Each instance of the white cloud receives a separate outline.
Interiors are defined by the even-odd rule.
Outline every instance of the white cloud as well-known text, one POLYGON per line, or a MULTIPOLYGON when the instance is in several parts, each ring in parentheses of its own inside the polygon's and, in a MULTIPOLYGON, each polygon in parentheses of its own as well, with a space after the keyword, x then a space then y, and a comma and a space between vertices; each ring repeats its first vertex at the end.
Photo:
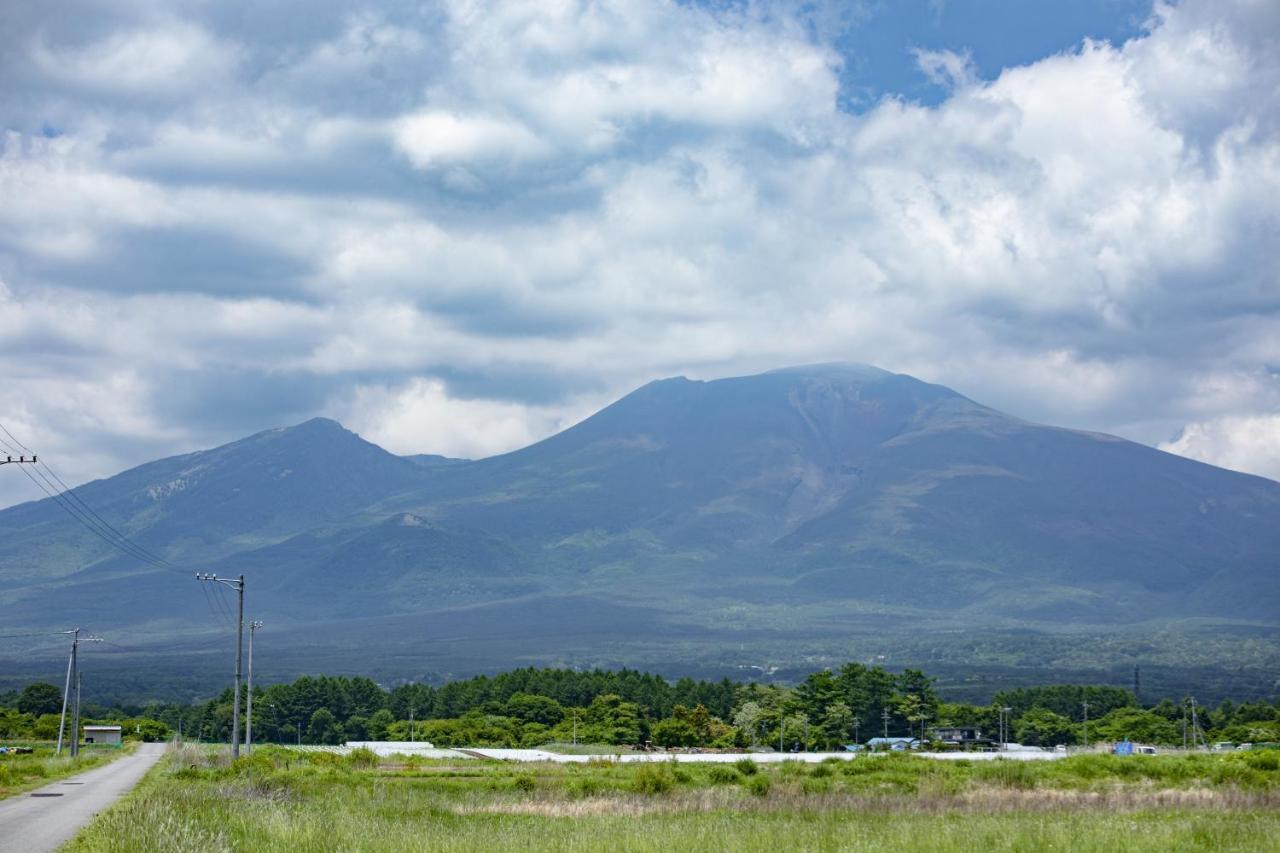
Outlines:
POLYGON ((546 149, 532 132, 517 122, 499 120, 481 116, 461 116, 434 110, 409 116, 396 122, 394 134, 396 142, 417 167, 423 168, 495 159, 520 160, 546 153, 546 149))
POLYGON ((211 8, 189 7, 188 19, 146 18, 87 34, 21 37, 35 63, 29 99, 0 100, 7 130, 0 159, 0 196, 24 201, 0 208, 0 272, 9 286, 0 326, 0 368, 85 411, 79 421, 57 406, 30 407, 25 425, 70 447, 77 422, 118 438, 118 464, 276 424, 311 405, 400 450, 476 455, 513 449, 648 379, 683 372, 706 377, 848 357, 954 385, 977 399, 1039 420, 1113 431, 1154 444, 1191 425, 1174 446, 1256 471, 1275 470, 1265 442, 1233 437, 1280 407, 1273 366, 1280 362, 1280 287, 1272 254, 1280 238, 1280 56, 1274 3, 1189 1, 1155 8, 1150 32, 1123 45, 1094 43, 977 81, 963 54, 919 52, 919 63, 953 91, 935 108, 892 97, 855 116, 837 108, 840 57, 773 6, 713 13, 694 5, 599 0, 579 3, 447 3, 439 16, 370 11, 312 27, 259 25, 259 41, 227 34, 211 8), (164 409, 170 384, 209 382, 211 395, 249 375, 261 380, 243 406, 260 414, 217 430, 164 409), (279 404, 275 376, 315 388, 302 403, 279 404), (86 393, 83 383, 126 383, 115 403, 86 393))
POLYGON ((948 50, 934 50, 916 49, 914 53, 918 67, 933 84, 952 89, 972 85, 977 79, 971 55, 948 50))
POLYGON ((410 454, 429 447, 433 453, 460 458, 482 458, 523 446, 572 424, 561 409, 549 409, 492 399, 462 399, 451 397, 445 385, 439 380, 419 378, 399 387, 358 386, 347 400, 335 403, 335 407, 347 412, 344 422, 367 439, 396 453, 410 454))
POLYGON ((49 78, 93 92, 144 97, 171 96, 221 84, 233 74, 239 61, 239 49, 234 45, 221 42, 202 28, 189 22, 175 21, 161 26, 124 30, 87 45, 51 46, 37 36, 28 50, 34 65, 49 78))
POLYGON ((1228 416, 1208 421, 1189 424, 1177 439, 1160 445, 1160 449, 1225 468, 1257 474, 1280 481, 1280 413, 1248 416, 1228 416))

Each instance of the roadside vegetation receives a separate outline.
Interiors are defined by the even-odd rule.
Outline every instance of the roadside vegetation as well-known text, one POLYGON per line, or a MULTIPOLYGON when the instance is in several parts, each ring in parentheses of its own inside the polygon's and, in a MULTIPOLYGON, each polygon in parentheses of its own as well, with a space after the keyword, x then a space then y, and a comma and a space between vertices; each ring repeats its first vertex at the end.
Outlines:
POLYGON ((379 759, 367 750, 342 755, 266 746, 232 764, 224 751, 190 746, 172 752, 135 791, 88 826, 68 849, 81 851, 282 849, 295 850, 714 850, 791 849, 1175 850, 1254 850, 1271 848, 1280 829, 1280 755, 1268 752, 1142 757, 1079 755, 1053 762, 935 761, 908 755, 879 755, 817 764, 736 762, 707 764, 622 764, 603 759, 577 764, 426 760, 401 756, 379 759))
POLYGON ((73 759, 66 748, 61 756, 54 755, 54 745, 38 742, 0 741, 0 800, 30 790, 103 764, 127 752, 131 747, 95 746, 81 746, 80 755, 73 759), (30 747, 31 752, 15 752, 15 748, 23 749, 30 747))

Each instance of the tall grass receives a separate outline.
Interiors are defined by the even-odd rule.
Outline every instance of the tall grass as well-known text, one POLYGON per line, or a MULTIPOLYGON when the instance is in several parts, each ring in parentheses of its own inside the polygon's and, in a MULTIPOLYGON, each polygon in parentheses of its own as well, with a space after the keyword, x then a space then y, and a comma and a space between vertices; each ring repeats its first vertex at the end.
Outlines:
POLYGON ((542 850, 749 850, 760 849, 1029 850, 1273 850, 1280 833, 1280 768, 1235 755, 1119 759, 1096 755, 1044 763, 1001 761, 960 765, 911 757, 858 759, 839 765, 678 765, 666 762, 626 764, 605 761, 571 765, 433 761, 415 766, 264 750, 237 762, 189 751, 171 754, 125 801, 102 815, 72 844, 72 850, 542 850))
POLYGON ((130 748, 102 747, 82 748, 79 757, 72 759, 67 749, 61 756, 55 755, 53 746, 45 744, 35 745, 33 754, 0 754, 0 799, 5 798, 84 771, 100 765, 128 752, 130 748))

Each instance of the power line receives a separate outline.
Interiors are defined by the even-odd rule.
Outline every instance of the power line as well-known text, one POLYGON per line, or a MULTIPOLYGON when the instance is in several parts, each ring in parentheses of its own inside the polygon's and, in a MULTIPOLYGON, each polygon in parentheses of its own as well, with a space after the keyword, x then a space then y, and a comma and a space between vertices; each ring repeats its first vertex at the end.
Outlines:
POLYGON ((60 507, 89 531, 116 549, 156 568, 167 569, 171 567, 139 550, 128 540, 117 540, 94 524, 92 520, 55 490, 36 479, 27 469, 23 468, 23 472, 34 484, 60 507))
MULTIPOLYGON (((43 492, 88 530, 108 544, 134 558, 158 568, 177 571, 172 564, 132 540, 108 522, 69 487, 46 462, 40 462, 35 469, 43 484, 24 467, 22 472, 43 492)), ((21 449, 30 452, 1 422, 0 430, 21 449)), ((1 438, 0 444, 9 447, 1 438)))
MULTIPOLYGON (((24 467, 20 468, 36 486, 90 532, 118 550, 156 568, 176 572, 181 571, 176 566, 137 543, 108 522, 68 486, 46 462, 40 462, 35 468, 36 474, 43 480, 43 484, 24 467), (49 472, 47 476, 41 466, 49 472)), ((223 596, 210 596, 205 586, 200 584, 207 604, 212 613, 230 626, 231 622, 231 610, 220 585, 215 585, 223 596)), ((1 422, 0 429, 19 449, 32 453, 34 463, 36 458, 35 454, 18 440, 1 422)), ((0 445, 12 451, 8 443, 0 438, 0 445)))

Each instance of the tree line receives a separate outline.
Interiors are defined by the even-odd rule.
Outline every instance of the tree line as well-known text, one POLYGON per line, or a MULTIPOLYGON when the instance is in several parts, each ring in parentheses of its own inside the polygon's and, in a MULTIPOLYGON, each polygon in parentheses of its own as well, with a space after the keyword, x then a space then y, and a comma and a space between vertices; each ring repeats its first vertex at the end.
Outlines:
MULTIPOLYGON (((460 745, 526 747, 569 741, 623 745, 649 742, 668 747, 745 747, 762 744, 789 749, 829 749, 882 736, 933 738, 938 727, 976 727, 992 739, 1005 719, 1010 740, 1040 746, 1122 739, 1175 746, 1186 739, 1192 715, 1187 700, 1165 699, 1144 708, 1129 690, 1111 686, 1057 685, 1001 691, 986 705, 946 702, 936 691, 934 679, 913 668, 894 674, 878 666, 851 663, 814 672, 794 686, 685 679, 672 682, 657 675, 626 669, 613 671, 522 668, 494 676, 479 676, 435 686, 415 682, 386 689, 367 677, 305 676, 292 682, 255 687, 253 701, 254 740, 261 742, 335 744, 350 740, 426 740, 442 746, 460 745)), ((189 739, 225 741, 230 737, 233 695, 230 687, 219 696, 189 705, 153 703, 142 707, 84 707, 86 721, 122 724, 127 737, 158 740, 180 732, 189 739)), ((1280 742, 1280 701, 1225 702, 1214 709, 1197 709, 1192 739, 1280 742)), ((62 695, 55 685, 35 683, 18 692, 0 694, 0 738, 50 738, 55 736, 62 695)))

